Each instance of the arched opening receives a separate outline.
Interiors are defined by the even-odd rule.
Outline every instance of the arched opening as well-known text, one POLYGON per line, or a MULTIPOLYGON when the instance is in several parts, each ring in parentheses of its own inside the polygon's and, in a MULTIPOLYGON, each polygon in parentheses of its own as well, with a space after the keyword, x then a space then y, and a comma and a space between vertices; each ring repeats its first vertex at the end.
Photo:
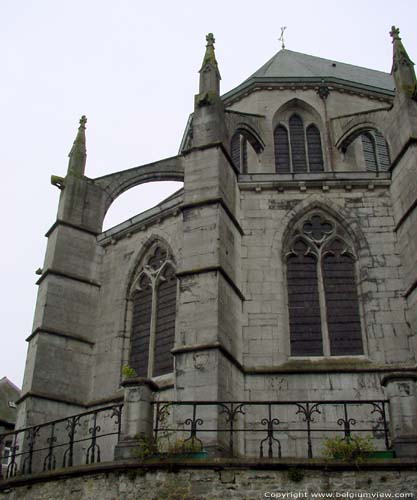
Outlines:
POLYGON ((158 205, 172 196, 183 187, 183 183, 174 181, 162 181, 143 184, 134 187, 123 193, 113 202, 106 214, 103 224, 104 231, 121 223, 158 205))
POLYGON ((344 155, 344 161, 354 170, 366 170, 370 172, 385 172, 389 170, 391 164, 388 145, 383 135, 379 130, 371 128, 362 128, 349 135, 342 143, 340 147, 344 155))
POLYGON ((321 118, 318 112, 308 104, 298 99, 293 99, 279 108, 273 117, 275 167, 276 173, 296 173, 319 172, 324 171, 324 154, 322 134, 323 126, 321 118))
POLYGON ((177 282, 174 259, 170 249, 161 241, 155 240, 148 250, 134 274, 133 284, 130 288, 129 295, 132 305, 131 333, 129 355, 129 366, 134 369, 138 376, 149 378, 167 374, 173 372, 173 357, 171 353, 175 340, 175 325, 177 282))
POLYGON ((239 126, 233 134, 230 144, 230 152, 233 163, 238 168, 241 173, 248 173, 248 166, 255 162, 258 154, 263 151, 264 146, 258 136, 254 131, 248 129, 246 125, 244 126, 239 126))
POLYGON ((356 273, 356 265, 352 242, 347 233, 336 220, 320 210, 315 210, 304 215, 293 227, 288 236, 286 259, 288 310, 289 314, 290 346, 292 356, 323 356, 360 355, 364 353, 356 273))

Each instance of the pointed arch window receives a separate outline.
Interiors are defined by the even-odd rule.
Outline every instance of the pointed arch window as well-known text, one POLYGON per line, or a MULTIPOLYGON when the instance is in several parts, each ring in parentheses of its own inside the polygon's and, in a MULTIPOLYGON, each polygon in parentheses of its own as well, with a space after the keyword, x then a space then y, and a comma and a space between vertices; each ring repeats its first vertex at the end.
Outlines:
POLYGON ((174 347, 175 333, 175 320, 177 283, 174 262, 168 250, 157 243, 148 254, 134 281, 132 297, 132 325, 129 364, 140 377, 151 377, 171 373, 173 369, 173 357, 170 351, 174 347))
POLYGON ((303 218, 297 225, 291 236, 290 249, 287 255, 287 279, 291 356, 330 356, 363 354, 363 349, 355 269, 355 260, 349 240, 337 223, 322 213, 316 212, 311 215, 303 218))
POLYGON ((320 131, 316 125, 311 124, 305 129, 304 123, 302 117, 295 112, 289 119, 287 124, 280 123, 274 131, 275 164, 277 173, 290 173, 321 172, 324 170, 324 166, 320 131))

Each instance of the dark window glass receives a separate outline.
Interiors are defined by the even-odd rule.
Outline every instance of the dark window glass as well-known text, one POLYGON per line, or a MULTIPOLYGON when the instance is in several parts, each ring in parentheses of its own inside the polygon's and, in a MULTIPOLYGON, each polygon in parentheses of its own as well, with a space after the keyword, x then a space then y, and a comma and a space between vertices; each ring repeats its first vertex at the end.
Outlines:
POLYGON ((156 376, 173 372, 173 357, 170 351, 174 347, 175 333, 176 292, 176 277, 172 268, 167 268, 164 273, 164 277, 166 281, 161 281, 157 289, 157 308, 156 329, 155 348, 154 375, 156 376))
POLYGON ((276 168, 276 173, 288 173, 291 171, 290 164, 290 155, 289 148, 288 133, 285 127, 280 125, 275 128, 274 137, 275 162, 276 168))
POLYGON ((293 172, 298 173, 307 172, 307 166, 305 146, 304 128, 302 119, 299 115, 295 114, 290 117, 289 122, 290 135, 291 149, 293 172))
POLYGON ((152 291, 149 280, 145 275, 139 282, 140 289, 135 292, 133 298, 133 312, 130 357, 129 366, 135 370, 138 376, 143 377, 147 377, 148 367, 150 330, 152 299, 152 291))
POLYGON ((320 172, 324 170, 323 161, 322 149, 321 144, 320 133, 318 129, 315 125, 310 125, 307 129, 307 142, 308 148, 309 164, 310 172, 320 172))
POLYGON ((323 276, 326 302, 327 322, 330 344, 330 355, 358 355, 363 353, 361 330, 354 263, 353 258, 346 253, 342 253, 345 244, 335 239, 330 245, 323 260, 323 276))
POLYGON ((296 356, 318 356, 323 354, 320 312, 317 271, 317 264, 315 256, 305 254, 308 247, 302 240, 298 240, 294 247, 295 255, 293 254, 288 258, 287 265, 287 275, 290 331, 291 355, 296 356))

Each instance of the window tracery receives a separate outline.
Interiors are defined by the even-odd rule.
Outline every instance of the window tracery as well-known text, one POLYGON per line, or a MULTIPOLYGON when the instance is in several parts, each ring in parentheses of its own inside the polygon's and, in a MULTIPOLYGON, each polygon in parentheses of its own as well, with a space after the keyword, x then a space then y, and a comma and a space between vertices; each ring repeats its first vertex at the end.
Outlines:
POLYGON ((356 355, 363 354, 362 338, 355 270, 355 258, 347 236, 336 222, 322 212, 314 212, 301 220, 294 229, 290 238, 289 251, 286 255, 291 356, 317 356, 356 355))
POLYGON ((173 259, 168 250, 158 243, 151 248, 133 283, 132 302, 133 306, 131 340, 129 366, 133 368, 139 376, 148 378, 165 374, 173 371, 173 357, 170 351, 174 345, 175 329, 176 287, 175 265, 173 259))

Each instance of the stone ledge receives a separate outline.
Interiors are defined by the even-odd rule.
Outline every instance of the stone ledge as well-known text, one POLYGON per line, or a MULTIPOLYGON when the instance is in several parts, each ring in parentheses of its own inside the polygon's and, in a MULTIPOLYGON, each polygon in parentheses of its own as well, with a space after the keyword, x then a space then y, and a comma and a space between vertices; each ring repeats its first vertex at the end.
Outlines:
POLYGON ((54 276, 61 277, 72 280, 89 285, 99 288, 101 287, 101 284, 95 281, 85 278, 81 276, 70 273, 60 271, 52 268, 47 268, 42 274, 36 283, 38 285, 40 285, 48 275, 54 276))
POLYGON ((264 367, 258 368, 256 367, 244 366, 244 370, 246 374, 251 375, 280 374, 321 373, 369 373, 378 372, 387 373, 403 371, 404 372, 417 371, 417 365, 406 365, 394 364, 392 365, 377 363, 362 358, 352 357, 351 359, 347 358, 335 359, 307 360, 291 360, 281 365, 273 367, 264 367))

